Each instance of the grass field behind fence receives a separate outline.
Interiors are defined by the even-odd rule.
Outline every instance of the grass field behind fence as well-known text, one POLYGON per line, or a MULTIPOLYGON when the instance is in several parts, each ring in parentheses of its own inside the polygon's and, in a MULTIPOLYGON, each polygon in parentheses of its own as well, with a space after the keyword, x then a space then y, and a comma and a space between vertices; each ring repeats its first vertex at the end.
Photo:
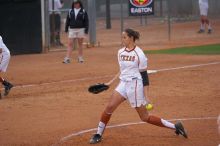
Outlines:
POLYGON ((175 48, 171 49, 155 50, 144 50, 145 54, 184 54, 201 55, 220 55, 220 44, 215 44, 211 45, 199 46, 189 47, 175 48))

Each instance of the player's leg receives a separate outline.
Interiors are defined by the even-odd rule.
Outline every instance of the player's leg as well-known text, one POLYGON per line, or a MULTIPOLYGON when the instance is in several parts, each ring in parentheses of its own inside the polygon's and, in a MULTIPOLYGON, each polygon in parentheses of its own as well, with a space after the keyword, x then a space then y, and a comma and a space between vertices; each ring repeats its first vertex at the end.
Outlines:
POLYGON ((205 16, 204 20, 206 24, 208 27, 208 34, 211 34, 212 32, 212 28, 209 20, 207 16, 205 16))
POLYGON ((78 42, 78 62, 83 63, 84 62, 83 55, 83 43, 85 36, 85 30, 86 29, 82 28, 79 30, 78 37, 79 37, 78 42))
POLYGON ((208 6, 206 6, 203 8, 203 12, 204 24, 205 22, 208 27, 208 33, 210 34, 212 31, 211 25, 208 19, 208 6))
POLYGON ((2 76, 4 72, 6 72, 10 59, 10 54, 9 50, 8 53, 6 50, 2 56, 0 64, 0 70, 1 74, 0 81, 4 87, 5 91, 4 89, 4 96, 8 95, 10 91, 13 86, 9 81, 5 80, 2 76))
MULTIPOLYGON (((127 85, 127 89, 128 89, 127 93, 128 95, 128 99, 132 107, 134 107, 138 113, 141 120, 143 121, 157 126, 164 127, 176 130, 180 128, 176 128, 176 127, 177 126, 172 123, 158 117, 153 115, 149 115, 147 110, 145 106, 147 102, 146 101, 144 95, 144 91, 143 84, 141 80, 135 80, 131 82, 130 85, 127 85), (136 90, 132 92, 131 89, 135 89, 136 90)), ((181 124, 180 126, 182 126, 181 124)), ((183 130, 184 132, 184 129, 183 130)))
POLYGON ((83 42, 84 38, 79 38, 78 41, 78 62, 83 63, 84 62, 83 55, 83 42))
POLYGON ((0 81, 4 87, 5 91, 4 89, 4 96, 7 96, 9 93, 11 89, 12 87, 13 89, 13 84, 12 84, 8 81, 1 77, 0 76, 0 81))
POLYGON ((90 143, 93 144, 100 142, 106 126, 110 119, 112 114, 119 105, 125 100, 123 96, 122 96, 116 91, 114 91, 106 107, 101 116, 100 122, 99 122, 97 130, 97 133, 91 137, 93 138, 90 139, 90 143))
POLYGON ((157 126, 169 128, 175 130, 176 134, 180 134, 184 136, 186 139, 187 137, 187 135, 181 123, 178 123, 174 124, 168 121, 153 115, 149 115, 144 105, 139 106, 141 107, 136 107, 136 111, 137 111, 141 120, 143 121, 157 126))
POLYGON ((204 33, 205 31, 205 20, 203 15, 201 15, 200 18, 200 28, 198 32, 199 33, 204 33))
POLYGON ((203 6, 205 5, 200 4, 199 6, 200 12, 200 20, 201 22, 200 27, 200 31, 199 29, 198 33, 204 33, 205 31, 205 15, 207 15, 207 7, 203 6))
POLYGON ((175 129, 175 125, 172 123, 166 121, 158 117, 151 115, 149 115, 144 105, 139 106, 141 107, 136 107, 136 111, 137 111, 141 120, 148 123, 162 127, 166 127, 168 128, 175 129))
POLYGON ((74 39, 75 38, 69 37, 68 40, 68 45, 67 49, 66 56, 64 59, 63 63, 67 64, 70 63, 70 59, 72 52, 73 45, 74 39))
MULTIPOLYGON (((133 80, 133 81, 129 83, 126 85, 127 89, 127 93, 128 99, 132 107, 135 108, 139 115, 142 121, 144 121, 148 123, 162 127, 166 127, 168 128, 175 129, 175 125, 158 117, 152 115, 148 115, 148 113, 145 107, 145 106, 147 102, 145 98, 145 93, 143 85, 142 80, 133 80)), ((146 89, 146 86, 145 87, 146 89)))

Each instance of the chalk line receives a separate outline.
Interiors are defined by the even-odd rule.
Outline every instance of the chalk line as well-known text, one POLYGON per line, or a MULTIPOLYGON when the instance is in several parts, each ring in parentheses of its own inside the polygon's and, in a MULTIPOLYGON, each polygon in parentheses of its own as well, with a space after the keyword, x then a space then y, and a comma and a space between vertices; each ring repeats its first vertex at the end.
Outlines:
MULTIPOLYGON (((55 146, 56 146, 61 144, 76 136, 83 135, 83 134, 95 131, 97 131, 97 128, 90 128, 92 129, 88 129, 77 132, 70 134, 69 135, 62 138, 55 144, 52 145, 55 146)), ((167 120, 170 121, 186 121, 201 120, 217 120, 217 117, 199 117, 195 118, 179 118, 167 120)), ((146 122, 132 122, 128 123, 124 123, 116 125, 111 125, 106 127, 106 129, 108 129, 120 127, 130 126, 135 125, 146 124, 146 122)))
POLYGON ((182 69, 191 68, 204 66, 213 65, 220 64, 220 62, 210 62, 212 63, 199 64, 193 65, 189 65, 180 67, 168 68, 161 69, 155 70, 158 72, 164 71, 168 71, 182 69))

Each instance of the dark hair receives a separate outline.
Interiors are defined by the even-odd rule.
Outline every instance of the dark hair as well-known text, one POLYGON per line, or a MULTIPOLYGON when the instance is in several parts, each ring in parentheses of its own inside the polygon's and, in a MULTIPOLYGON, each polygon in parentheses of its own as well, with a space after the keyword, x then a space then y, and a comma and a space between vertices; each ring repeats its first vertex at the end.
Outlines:
POLYGON ((125 29, 124 33, 125 31, 130 38, 131 38, 132 36, 134 41, 139 40, 140 36, 140 33, 139 32, 134 30, 130 28, 126 28, 128 29, 125 29))
POLYGON ((75 3, 79 3, 81 8, 83 9, 83 5, 81 1, 79 0, 74 0, 72 3, 72 9, 74 9, 74 5, 75 3))

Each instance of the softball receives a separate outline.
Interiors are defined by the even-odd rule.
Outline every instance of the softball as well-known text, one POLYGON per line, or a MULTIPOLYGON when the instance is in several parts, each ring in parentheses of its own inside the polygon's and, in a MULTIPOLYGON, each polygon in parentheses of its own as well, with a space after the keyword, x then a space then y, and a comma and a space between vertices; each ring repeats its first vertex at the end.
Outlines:
POLYGON ((146 105, 146 109, 149 111, 153 109, 153 105, 149 103, 149 104, 146 105))

